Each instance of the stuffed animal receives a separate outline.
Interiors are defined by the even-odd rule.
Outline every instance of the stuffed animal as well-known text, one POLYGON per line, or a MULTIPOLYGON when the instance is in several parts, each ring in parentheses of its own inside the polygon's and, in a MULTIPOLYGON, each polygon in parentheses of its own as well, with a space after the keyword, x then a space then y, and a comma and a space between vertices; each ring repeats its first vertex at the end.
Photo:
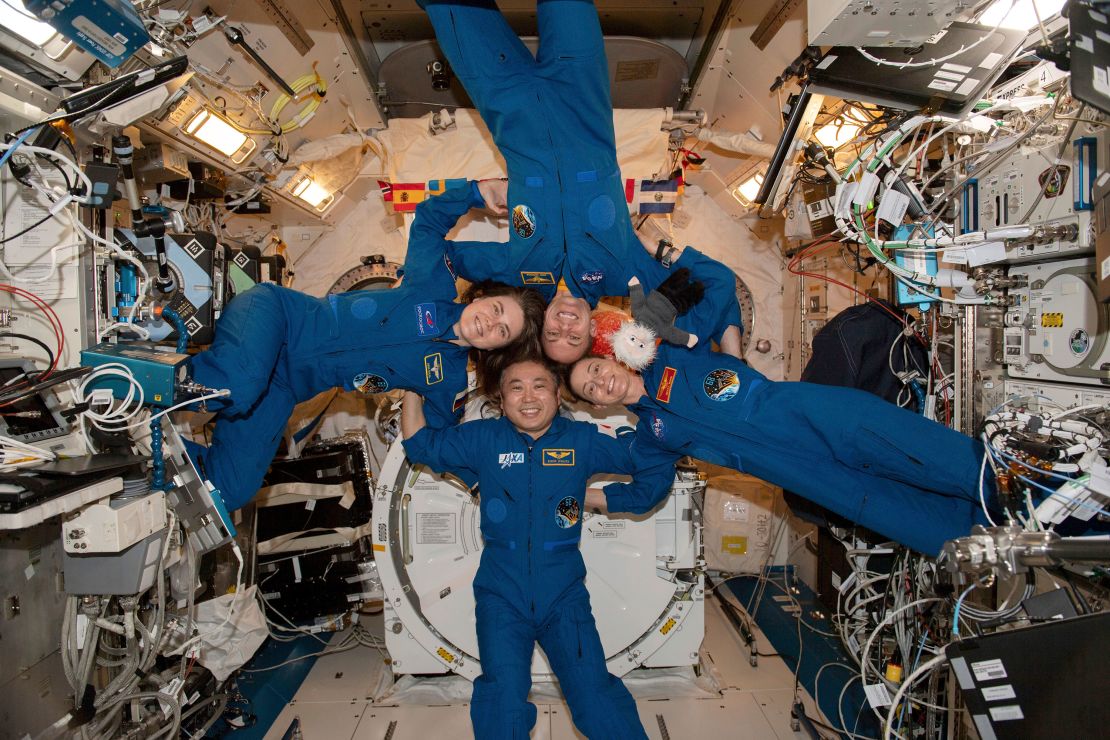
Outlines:
POLYGON ((655 332, 647 326, 637 321, 623 321, 620 326, 611 336, 609 340, 611 344, 614 358, 633 370, 639 371, 651 364, 656 354, 657 338, 655 332))
POLYGON ((684 268, 677 271, 655 290, 646 296, 637 278, 632 278, 629 282, 633 316, 631 320, 623 313, 616 311, 597 311, 593 317, 596 329, 591 352, 597 355, 612 357, 633 370, 639 371, 653 363, 659 338, 674 343, 692 347, 698 342, 698 337, 673 327, 675 316, 684 314, 701 299, 705 287, 699 282, 689 280, 690 272, 684 268))

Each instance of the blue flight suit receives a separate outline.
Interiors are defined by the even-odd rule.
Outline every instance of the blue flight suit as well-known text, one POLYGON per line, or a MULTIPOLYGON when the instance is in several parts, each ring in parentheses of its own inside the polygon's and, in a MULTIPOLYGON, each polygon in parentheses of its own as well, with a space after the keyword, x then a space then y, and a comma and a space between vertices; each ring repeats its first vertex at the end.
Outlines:
MULTIPOLYGON (((478 642, 483 673, 475 682, 470 713, 476 739, 527 738, 536 720, 536 707, 527 702, 534 642, 539 642, 558 678, 577 727, 590 739, 646 738, 632 698, 620 680, 607 672, 584 581, 586 571, 579 548, 582 508, 587 479, 600 472, 629 473, 642 465, 648 465, 647 480, 674 479, 672 460, 642 461, 632 459, 629 448, 631 435, 614 440, 591 424, 555 417, 549 430, 537 440, 520 432, 505 418, 472 421, 449 429, 423 429, 403 443, 410 459, 436 470, 477 474, 481 494, 480 523, 485 545, 474 581, 478 642)), ((611 483, 604 488, 610 511, 648 512, 665 497, 671 485, 646 487, 634 480, 631 484, 611 483)))
MULTIPOLYGON (((540 44, 535 58, 512 31, 492 0, 421 1, 436 32, 438 44, 485 122, 507 165, 510 230, 509 243, 456 242, 449 245, 449 255, 460 275, 469 280, 491 279, 536 288, 550 300, 561 277, 571 292, 595 305, 602 296, 627 296, 629 279, 635 275, 649 292, 671 273, 644 251, 628 218, 624 184, 617 162, 608 66, 597 12, 590 0, 540 0, 536 6, 540 44)), ((701 336, 718 340, 729 325, 741 326, 734 274, 727 267, 688 248, 672 268, 687 266, 707 286, 704 300, 675 324, 689 331, 694 324, 712 329, 701 336)))
MULTIPOLYGON (((638 416, 635 446, 641 456, 659 455, 672 460, 685 455, 741 471, 789 490, 859 524, 927 555, 938 555, 945 540, 966 535, 972 525, 985 523, 977 493, 983 445, 978 441, 859 390, 795 382, 773 382, 733 357, 707 351, 692 351, 663 344, 653 364, 643 371, 646 394, 628 408, 638 416)), ((639 482, 649 489, 670 484, 655 472, 653 481, 645 478, 639 482)))
POLYGON ((396 389, 412 389, 427 398, 427 420, 432 427, 452 426, 461 415, 467 386, 468 347, 456 345, 453 328, 465 306, 454 302, 456 283, 444 260, 444 236, 454 223, 445 225, 432 199, 419 205, 411 232, 404 280, 400 288, 351 292, 319 298, 271 284, 259 284, 231 301, 219 320, 213 345, 190 360, 192 379, 206 387, 231 389, 231 396, 207 402, 210 409, 219 412, 211 446, 198 455, 205 474, 219 490, 229 511, 242 507, 255 495, 273 458, 295 405, 336 386, 369 394, 396 389))

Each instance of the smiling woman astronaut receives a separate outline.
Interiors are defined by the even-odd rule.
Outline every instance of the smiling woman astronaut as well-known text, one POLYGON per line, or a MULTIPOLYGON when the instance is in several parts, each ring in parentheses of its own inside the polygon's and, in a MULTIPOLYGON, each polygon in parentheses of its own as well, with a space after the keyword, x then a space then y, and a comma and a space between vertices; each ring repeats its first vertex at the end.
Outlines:
POLYGON ((258 285, 235 300, 219 321, 213 347, 190 360, 195 381, 209 387, 230 389, 230 394, 208 406, 219 413, 211 446, 197 453, 201 467, 218 488, 228 509, 241 508, 254 496, 277 449, 294 405, 336 385, 368 395, 396 388, 421 390, 428 398, 432 426, 448 426, 458 420, 467 386, 467 364, 471 351, 503 351, 507 358, 518 348, 534 345, 544 302, 534 290, 491 283, 476 286, 469 303, 456 303, 456 279, 442 259, 426 259, 428 253, 443 252, 444 235, 467 210, 485 205, 477 189, 459 202, 426 201, 416 209, 402 285, 385 291, 352 291, 322 299, 273 285, 258 285))

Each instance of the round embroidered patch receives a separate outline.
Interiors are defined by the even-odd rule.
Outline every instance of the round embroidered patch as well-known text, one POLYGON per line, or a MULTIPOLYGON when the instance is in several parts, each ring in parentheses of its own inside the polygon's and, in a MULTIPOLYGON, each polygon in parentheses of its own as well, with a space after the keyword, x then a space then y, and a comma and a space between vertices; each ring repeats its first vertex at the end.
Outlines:
POLYGON ((486 504, 486 515, 489 521, 493 523, 499 523, 505 520, 507 513, 507 508, 504 502, 500 499, 496 498, 492 498, 486 504))
POLYGON ((362 373, 355 376, 353 383, 354 389, 365 394, 372 394, 381 393, 389 390, 389 382, 381 376, 373 374, 362 373))
POLYGON ((580 506, 576 498, 572 496, 566 496, 558 502, 556 509, 556 522, 559 527, 564 529, 573 527, 579 522, 581 515, 581 511, 580 506))
POLYGON ((707 397, 715 401, 725 402, 731 400, 738 392, 740 383, 737 373, 731 370, 719 367, 707 375, 703 382, 703 389, 707 397))
POLYGON ((652 414, 651 428, 655 437, 661 441, 665 439, 665 428, 664 423, 657 415, 652 414))
POLYGON ((1078 356, 1082 356, 1086 354, 1090 347, 1090 338, 1088 333, 1082 329, 1076 329, 1071 334, 1069 340, 1069 346, 1072 353, 1078 356))
POLYGON ((595 228, 605 230, 611 228, 615 221, 616 210, 614 202, 610 196, 603 194, 593 199, 588 207, 588 218, 591 225, 595 228))
POLYGON ((604 278, 604 272, 600 271, 589 271, 581 274, 580 279, 582 283, 593 285, 601 282, 604 278))
POLYGON ((350 306, 350 312, 354 318, 362 320, 371 318, 375 314, 377 307, 377 303, 375 299, 367 297, 356 299, 350 306))
POLYGON ((517 235, 524 239, 528 239, 535 233, 537 222, 536 216, 529 206, 521 204, 514 206, 512 213, 512 222, 513 228, 517 235))

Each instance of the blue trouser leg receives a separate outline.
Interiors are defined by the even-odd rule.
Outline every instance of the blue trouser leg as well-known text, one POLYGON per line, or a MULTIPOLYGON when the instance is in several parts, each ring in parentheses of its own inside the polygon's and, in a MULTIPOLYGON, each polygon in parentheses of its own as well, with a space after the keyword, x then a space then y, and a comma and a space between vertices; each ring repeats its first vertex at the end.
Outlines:
POLYGON ((267 388, 281 352, 289 340, 289 331, 285 304, 281 297, 281 291, 272 285, 258 285, 232 300, 217 323, 214 342, 209 349, 196 355, 190 360, 191 374, 196 382, 209 387, 230 390, 231 396, 208 401, 208 409, 238 415, 243 414, 253 407, 267 388))
POLYGON ((219 490, 228 510, 238 509, 247 504, 256 493, 276 452, 296 402, 293 392, 286 383, 282 372, 277 372, 262 395, 247 414, 231 416, 218 415, 211 446, 202 456, 205 474, 219 490))
POLYGON ((978 477, 983 445, 972 439, 859 390, 799 383, 773 383, 760 393, 737 433, 743 440, 736 447, 737 461, 745 472, 775 483, 856 522, 926 554, 936 555, 945 540, 964 535, 973 524, 986 522, 979 508, 978 477))
POLYGON ((501 117, 507 113, 498 105, 506 86, 513 84, 527 84, 521 75, 530 75, 535 66, 535 59, 511 28, 493 1, 473 0, 446 2, 427 1, 421 2, 435 30, 438 45, 496 140, 499 138, 501 117))
POLYGON ((495 595, 484 592, 476 592, 476 623, 482 674, 474 683, 471 706, 471 717, 475 738, 482 740, 526 740, 536 721, 537 709, 527 699, 531 684, 531 664, 536 636, 530 620, 526 619, 511 603, 495 595))
POLYGON ((557 677, 577 729, 590 740, 647 740, 632 696, 619 678, 608 673, 603 650, 590 607, 584 584, 579 585, 574 596, 553 607, 553 615, 540 629, 538 639, 557 677))
MULTIPOLYGON (((590 0, 547 0, 537 3, 537 18, 539 45, 536 57, 539 73, 547 82, 546 89, 555 95, 560 117, 560 125, 574 130, 574 140, 566 142, 577 158, 588 151, 603 154, 606 161, 591 162, 591 166, 598 168, 609 166, 614 162, 616 148, 609 74, 601 28, 596 8, 590 0)), ((598 172, 602 177, 609 172, 598 172)))

